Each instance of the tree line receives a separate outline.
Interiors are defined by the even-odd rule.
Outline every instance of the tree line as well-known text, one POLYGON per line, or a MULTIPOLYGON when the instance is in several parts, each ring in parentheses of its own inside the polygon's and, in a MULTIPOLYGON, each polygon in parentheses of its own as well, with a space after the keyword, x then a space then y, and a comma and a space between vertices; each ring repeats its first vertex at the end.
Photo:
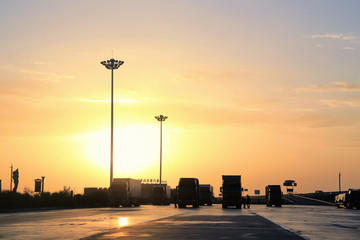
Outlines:
POLYGON ((12 191, 0 191, 0 211, 16 209, 46 208, 66 208, 89 207, 103 207, 108 206, 109 202, 109 195, 108 191, 101 189, 98 190, 86 195, 80 194, 75 194, 75 196, 69 187, 64 187, 63 189, 57 192, 51 193, 50 192, 38 193, 35 194, 29 191, 25 191, 24 193, 20 193, 12 191))

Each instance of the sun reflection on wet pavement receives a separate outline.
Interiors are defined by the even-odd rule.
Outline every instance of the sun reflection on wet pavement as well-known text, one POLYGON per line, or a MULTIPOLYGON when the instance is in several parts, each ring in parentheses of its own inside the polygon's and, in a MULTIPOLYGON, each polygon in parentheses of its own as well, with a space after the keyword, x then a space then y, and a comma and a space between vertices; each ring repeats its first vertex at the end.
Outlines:
POLYGON ((127 217, 120 217, 118 221, 118 225, 121 227, 123 227, 129 225, 129 218, 127 217))

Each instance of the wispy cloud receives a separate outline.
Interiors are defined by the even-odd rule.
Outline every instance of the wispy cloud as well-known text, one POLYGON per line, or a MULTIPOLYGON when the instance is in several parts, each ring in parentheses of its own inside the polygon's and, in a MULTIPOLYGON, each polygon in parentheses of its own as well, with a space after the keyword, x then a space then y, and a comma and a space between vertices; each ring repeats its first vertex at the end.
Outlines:
MULTIPOLYGON (((80 102, 99 103, 110 103, 111 99, 109 98, 106 99, 79 99, 80 102)), ((114 102, 117 103, 121 103, 132 104, 140 102, 138 101, 133 99, 115 98, 114 97, 114 102)))
MULTIPOLYGON (((27 68, 17 67, 11 64, 7 64, 7 65, 0 66, 0 68, 5 69, 12 72, 19 73, 23 74, 28 76, 28 79, 30 76, 30 79, 40 81, 44 81, 57 82, 64 79, 75 79, 76 77, 72 75, 58 74, 56 73, 39 71, 27 68)), ((44 62, 34 62, 34 65, 42 65, 47 64, 44 62)))
POLYGON ((40 61, 36 61, 32 63, 35 65, 45 65, 48 63, 40 61))
POLYGON ((299 112, 313 112, 316 110, 312 108, 291 108, 290 111, 299 112))
POLYGON ((351 47, 345 47, 342 49, 349 50, 355 50, 355 48, 351 47))
POLYGON ((348 106, 351 107, 360 107, 360 100, 356 99, 346 99, 348 100, 342 99, 324 99, 320 101, 323 104, 332 107, 348 106))
POLYGON ((56 82, 61 80, 64 79, 75 79, 75 76, 69 75, 64 75, 47 72, 36 71, 27 69, 20 69, 20 72, 23 73, 31 75, 33 79, 44 81, 52 81, 56 82))
POLYGON ((307 87, 299 88, 295 89, 295 91, 299 91, 316 92, 328 92, 332 91, 349 92, 356 92, 360 91, 360 86, 359 84, 349 83, 350 82, 336 81, 338 82, 333 82, 330 84, 317 84, 311 85, 307 87))
POLYGON ((322 34, 312 35, 311 37, 312 39, 323 38, 332 39, 349 40, 354 40, 360 38, 356 36, 354 36, 351 34, 334 33, 329 33, 327 34, 322 34))

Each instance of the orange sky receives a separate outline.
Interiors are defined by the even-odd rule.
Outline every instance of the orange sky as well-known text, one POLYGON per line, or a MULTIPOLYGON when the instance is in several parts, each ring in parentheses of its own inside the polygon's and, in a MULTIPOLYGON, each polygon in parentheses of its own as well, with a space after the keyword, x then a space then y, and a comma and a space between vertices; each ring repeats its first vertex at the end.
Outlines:
POLYGON ((0 150, 2 189, 9 189, 10 164, 20 171, 20 191, 27 187, 33 188, 35 178, 46 176, 46 191, 56 191, 67 185, 81 194, 84 187, 108 187, 109 178, 110 108, 110 71, 101 66, 100 61, 109 59, 113 50, 115 59, 126 61, 115 73, 115 126, 114 177, 159 178, 159 124, 153 116, 161 114, 168 116, 163 129, 163 178, 174 188, 180 177, 198 177, 201 183, 214 185, 218 193, 222 174, 242 174, 244 186, 252 195, 255 189, 263 190, 266 184, 282 184, 287 178, 298 181, 298 192, 333 191, 338 190, 338 171, 342 172, 342 189, 359 188, 360 107, 359 56, 360 34, 356 10, 360 6, 358 2, 334 3, 324 5, 325 1, 275 4, 265 1, 226 1, 222 3, 214 1, 184 1, 180 2, 158 1, 110 2, 88 1, 86 5, 79 2, 20 1, 16 3, 0 2, 0 105, 0 150))

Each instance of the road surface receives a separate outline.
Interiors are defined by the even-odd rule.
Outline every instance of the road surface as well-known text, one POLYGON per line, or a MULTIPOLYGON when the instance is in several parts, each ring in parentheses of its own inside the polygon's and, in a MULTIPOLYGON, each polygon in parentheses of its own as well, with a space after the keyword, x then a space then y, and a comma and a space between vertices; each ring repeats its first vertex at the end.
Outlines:
POLYGON ((294 206, 288 205, 281 208, 269 207, 261 205, 254 205, 249 209, 222 209, 220 205, 202 206, 198 209, 189 208, 179 209, 172 206, 152 206, 148 205, 135 208, 105 208, 61 210, 9 213, 0 213, 0 238, 5 239, 305 239, 357 239, 360 234, 360 210, 339 209, 329 206, 294 206))

